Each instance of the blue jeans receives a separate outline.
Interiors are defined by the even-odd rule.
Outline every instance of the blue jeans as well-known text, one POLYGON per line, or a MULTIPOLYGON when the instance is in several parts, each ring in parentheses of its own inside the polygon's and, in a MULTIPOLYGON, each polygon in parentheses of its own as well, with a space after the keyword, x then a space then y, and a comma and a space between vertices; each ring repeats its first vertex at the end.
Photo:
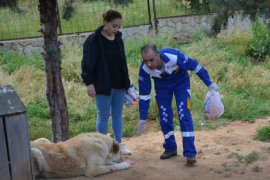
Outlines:
POLYGON ((96 98, 97 116, 96 128, 98 132, 103 134, 107 134, 108 124, 109 117, 111 112, 112 120, 112 129, 114 134, 115 140, 121 143, 122 137, 123 122, 122 117, 123 103, 124 105, 125 90, 123 89, 111 89, 111 95, 107 96, 108 95, 96 95, 95 100, 96 98))

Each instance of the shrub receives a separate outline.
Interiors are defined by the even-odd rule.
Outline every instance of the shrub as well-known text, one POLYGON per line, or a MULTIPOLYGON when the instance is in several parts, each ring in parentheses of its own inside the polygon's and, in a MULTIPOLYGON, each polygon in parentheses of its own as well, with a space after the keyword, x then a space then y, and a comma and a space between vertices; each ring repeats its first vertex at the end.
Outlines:
POLYGON ((268 126, 266 126, 261 128, 256 131, 256 135, 255 138, 262 141, 269 142, 270 140, 270 125, 268 126))
POLYGON ((251 42, 248 46, 247 51, 247 55, 251 56, 254 62, 257 63, 264 61, 265 61, 266 57, 266 56, 270 56, 270 32, 268 27, 263 23, 262 19, 258 19, 252 26, 253 38, 251 42))
POLYGON ((244 161, 247 163, 251 163, 258 160, 259 158, 259 154, 256 152, 254 151, 252 152, 246 156, 245 155, 244 161))

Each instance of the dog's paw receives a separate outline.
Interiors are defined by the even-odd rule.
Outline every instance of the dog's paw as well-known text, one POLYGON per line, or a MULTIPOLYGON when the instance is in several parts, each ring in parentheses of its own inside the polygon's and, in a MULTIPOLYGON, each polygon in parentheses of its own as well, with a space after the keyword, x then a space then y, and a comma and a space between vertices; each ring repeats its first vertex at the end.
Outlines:
POLYGON ((129 160, 124 161, 128 163, 131 165, 135 164, 132 162, 134 161, 129 160))
POLYGON ((131 163, 124 161, 126 162, 122 162, 118 164, 122 169, 127 169, 131 167, 131 163))

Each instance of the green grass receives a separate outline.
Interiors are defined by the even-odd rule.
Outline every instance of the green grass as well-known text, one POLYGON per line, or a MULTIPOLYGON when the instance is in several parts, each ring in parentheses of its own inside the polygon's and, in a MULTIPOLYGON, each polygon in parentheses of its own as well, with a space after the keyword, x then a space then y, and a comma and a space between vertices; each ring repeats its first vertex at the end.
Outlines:
POLYGON ((242 155, 238 153, 233 152, 228 155, 228 158, 236 157, 239 162, 243 162, 249 164, 250 164, 260 159, 260 156, 258 152, 254 151, 246 155, 242 155))
POLYGON ((256 139, 266 142, 270 142, 270 125, 257 129, 255 137, 256 139))
POLYGON ((249 164, 253 162, 258 160, 260 157, 258 153, 259 152, 252 151, 254 152, 252 152, 244 157, 244 162, 248 163, 249 164))
POLYGON ((29 55, 24 55, 19 53, 7 52, 0 52, 0 64, 2 67, 3 71, 9 74, 10 74, 17 70, 23 66, 33 66, 39 69, 42 69, 44 66, 43 59, 37 53, 33 53, 29 55))
POLYGON ((46 101, 45 97, 35 97, 34 101, 29 103, 26 105, 28 112, 28 114, 29 118, 33 118, 37 117, 41 119, 49 119, 48 106, 47 99, 46 101))
MULTIPOLYGON (((123 26, 125 27, 137 25, 149 24, 147 5, 147 1, 143 0, 133 0, 129 3, 125 5, 111 3, 107 0, 99 1, 91 1, 75 0, 73 6, 73 11, 68 13, 70 18, 63 18, 65 8, 64 1, 58 1, 59 5, 60 21, 62 32, 63 34, 90 31, 95 30, 98 26, 102 24, 102 13, 103 13, 110 9, 115 9, 122 13, 123 17, 123 26)), ((5 7, 0 7, 0 14, 1 18, 0 25, 0 40, 42 36, 41 35, 40 31, 40 21, 38 8, 38 0, 33 1, 18 1, 18 5, 15 10, 5 7)), ((181 6, 181 2, 176 0, 156 0, 156 7, 157 17, 166 17, 186 14, 191 12, 181 6)), ((152 18, 153 20, 153 12, 151 12, 152 18)), ((152 9, 152 2, 151 4, 151 11, 152 9)))
POLYGON ((260 172, 264 169, 262 167, 258 166, 253 166, 252 168, 252 172, 260 172))
MULTIPOLYGON (((204 111, 204 99, 208 89, 198 77, 194 74, 190 73, 191 78, 192 104, 192 113, 195 129, 213 129, 222 125, 227 125, 230 121, 239 120, 253 122, 257 118, 270 115, 270 106, 269 102, 270 96, 270 58, 265 62, 255 65, 250 62, 248 57, 243 55, 245 45, 250 36, 248 30, 236 43, 231 36, 238 33, 233 33, 222 36, 216 39, 200 35, 193 39, 192 43, 182 45, 170 39, 171 35, 152 35, 148 37, 142 37, 125 41, 126 53, 129 69, 130 78, 137 87, 137 82, 138 70, 141 60, 140 53, 140 49, 144 43, 153 43, 157 44, 158 48, 169 47, 177 48, 191 57, 202 63, 208 71, 213 81, 217 83, 220 87, 220 92, 223 96, 222 102, 224 103, 225 109, 223 116, 216 121, 210 121, 205 118, 204 111)), ((38 55, 25 55, 17 53, 0 52, 0 86, 10 84, 13 86, 27 107, 28 111, 29 127, 31 139, 35 139, 39 137, 45 137, 49 138, 51 135, 51 123, 49 119, 45 89, 46 83, 42 58, 38 55)), ((95 102, 87 96, 85 85, 82 83, 80 75, 81 70, 80 65, 82 54, 82 48, 80 44, 68 43, 62 47, 62 75, 67 101, 70 123, 70 135, 73 136, 80 133, 85 132, 95 131, 96 111, 95 102)), ((138 109, 133 110, 124 107, 123 115, 124 123, 124 127, 123 132, 124 136, 131 136, 135 134, 139 116, 138 109)), ((153 124, 154 128, 159 130, 158 115, 155 110, 154 91, 152 89, 152 98, 149 110, 149 123, 153 124)), ((173 113, 177 114, 175 103, 173 101, 173 113)), ((175 115, 175 124, 179 128, 178 118, 175 115)), ((111 127, 107 128, 112 135, 111 127)))

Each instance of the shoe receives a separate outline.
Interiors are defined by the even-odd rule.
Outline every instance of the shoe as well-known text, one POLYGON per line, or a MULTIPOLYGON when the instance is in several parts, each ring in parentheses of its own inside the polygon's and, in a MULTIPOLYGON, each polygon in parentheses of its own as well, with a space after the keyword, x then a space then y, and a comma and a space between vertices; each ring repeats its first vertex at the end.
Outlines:
POLYGON ((164 151, 162 155, 161 153, 160 159, 168 159, 169 158, 177 155, 177 151, 164 151))
POLYGON ((131 151, 128 149, 126 147, 123 143, 119 143, 120 154, 125 155, 131 155, 131 151))
POLYGON ((187 156, 186 159, 186 164, 188 165, 192 165, 196 163, 196 157, 194 156, 187 156))

